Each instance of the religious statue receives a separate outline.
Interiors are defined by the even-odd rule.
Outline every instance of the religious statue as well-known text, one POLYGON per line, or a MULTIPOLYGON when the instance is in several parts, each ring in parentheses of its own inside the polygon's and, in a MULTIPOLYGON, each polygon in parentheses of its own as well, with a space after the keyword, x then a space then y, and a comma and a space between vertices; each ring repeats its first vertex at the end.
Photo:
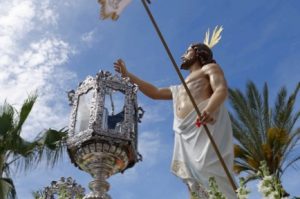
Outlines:
POLYGON ((174 118, 173 129, 175 133, 174 149, 171 167, 172 172, 184 181, 187 185, 192 199, 208 198, 208 181, 210 177, 214 177, 221 192, 228 198, 235 199, 236 195, 232 188, 205 132, 203 126, 198 123, 206 124, 212 135, 230 172, 232 173, 234 153, 233 152, 233 140, 231 122, 227 111, 224 104, 228 94, 227 84, 222 69, 213 58, 213 54, 211 48, 221 39, 220 35, 222 27, 215 29, 210 40, 208 32, 203 43, 191 44, 181 58, 182 58, 181 70, 189 70, 190 74, 186 77, 185 81, 202 114, 200 118, 197 118, 197 114, 183 86, 184 85, 176 85, 165 88, 158 88, 129 72, 123 60, 119 59, 114 64, 115 71, 119 72, 124 77, 129 77, 131 82, 137 84, 142 93, 153 99, 173 100, 174 118), (197 125, 194 124, 198 120, 197 125))

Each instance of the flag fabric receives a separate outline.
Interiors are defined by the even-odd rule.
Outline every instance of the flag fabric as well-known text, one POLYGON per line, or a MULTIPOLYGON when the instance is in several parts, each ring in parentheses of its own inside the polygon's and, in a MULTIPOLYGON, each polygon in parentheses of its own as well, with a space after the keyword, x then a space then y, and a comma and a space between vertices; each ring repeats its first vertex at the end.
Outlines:
POLYGON ((101 9, 100 14, 102 19, 104 19, 111 18, 112 20, 116 20, 120 17, 119 16, 124 9, 132 0, 98 0, 101 6, 101 9))

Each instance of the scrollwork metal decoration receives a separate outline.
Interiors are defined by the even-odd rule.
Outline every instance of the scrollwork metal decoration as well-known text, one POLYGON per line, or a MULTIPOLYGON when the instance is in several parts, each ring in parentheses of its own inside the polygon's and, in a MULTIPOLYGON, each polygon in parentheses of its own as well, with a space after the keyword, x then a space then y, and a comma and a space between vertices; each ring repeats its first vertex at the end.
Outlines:
MULTIPOLYGON (((109 72, 105 71, 99 71, 95 77, 87 77, 84 81, 80 83, 76 91, 69 92, 68 95, 72 109, 69 128, 69 134, 67 142, 68 152, 72 162, 80 169, 90 173, 94 179, 89 185, 92 192, 85 196, 85 199, 111 199, 107 192, 110 186, 106 180, 112 175, 119 172, 123 172, 127 169, 134 166, 136 162, 142 159, 137 149, 138 129, 138 123, 142 117, 144 112, 142 108, 137 105, 137 93, 138 89, 137 85, 130 83, 129 78, 123 78, 118 75, 113 75, 109 72), (109 113, 105 101, 112 98, 106 98, 106 96, 118 91, 124 98, 120 113, 109 113)), ((116 103, 112 108, 115 110, 116 103)))

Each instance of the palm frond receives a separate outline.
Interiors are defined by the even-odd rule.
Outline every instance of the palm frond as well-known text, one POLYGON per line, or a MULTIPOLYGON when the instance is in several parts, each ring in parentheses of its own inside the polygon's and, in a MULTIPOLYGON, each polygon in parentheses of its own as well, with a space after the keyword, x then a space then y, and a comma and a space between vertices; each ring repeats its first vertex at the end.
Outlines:
MULTIPOLYGON (((280 166, 283 167, 283 163, 284 164, 289 160, 287 159, 291 156, 289 155, 294 152, 294 148, 295 148, 298 143, 299 145, 300 139, 300 128, 296 129, 293 133, 292 132, 287 143, 284 149, 283 150, 283 154, 282 161, 280 166)), ((284 170, 283 168, 282 170, 284 171, 290 166, 285 166, 284 170)))
POLYGON ((239 159, 235 159, 234 162, 234 170, 236 173, 241 172, 247 172, 251 174, 251 173, 255 173, 255 171, 251 166, 250 167, 248 163, 243 160, 239 159))
POLYGON ((296 99, 298 93, 300 88, 300 82, 299 82, 294 91, 289 97, 289 100, 288 98, 287 103, 285 109, 286 126, 284 127, 289 131, 287 132, 291 132, 295 124, 299 117, 300 111, 299 111, 294 115, 292 114, 293 112, 296 99))
POLYGON ((254 117, 253 118, 254 122, 255 121, 257 128, 256 127, 257 131, 256 134, 258 135, 257 137, 257 141, 261 144, 266 140, 265 133, 264 123, 263 112, 262 100, 257 88, 253 82, 249 81, 247 84, 247 90, 246 90, 249 107, 249 110, 254 117))
POLYGON ((244 133, 247 132, 247 129, 243 128, 243 125, 240 124, 239 121, 234 118, 230 112, 229 114, 232 122, 233 134, 236 139, 244 148, 247 152, 248 153, 253 155, 255 154, 255 150, 253 150, 253 144, 252 139, 249 135, 249 133, 244 133))
POLYGON ((34 94, 29 96, 27 100, 25 100, 19 112, 6 102, 0 107, 0 157, 0 177, 0 198, 12 199, 16 197, 16 193, 13 181, 9 178, 10 174, 9 171, 11 164, 17 165, 16 169, 20 170, 22 167, 25 171, 31 168, 35 168, 40 162, 46 158, 47 162, 52 166, 54 166, 62 155, 65 148, 66 136, 68 131, 64 128, 58 131, 50 129, 45 132, 40 134, 41 136, 32 141, 28 141, 22 138, 20 135, 22 127, 30 113, 37 98, 37 94, 34 94))
MULTIPOLYGON (((232 114, 234 118, 236 116, 240 123, 243 127, 241 127, 245 130, 241 133, 247 134, 247 137, 252 144, 251 149, 248 150, 254 150, 255 155, 262 159, 263 157, 262 152, 259 147, 254 143, 261 143, 260 138, 260 137, 257 133, 256 119, 253 115, 250 110, 251 108, 248 101, 247 101, 245 96, 238 90, 229 89, 229 95, 230 103, 232 106, 236 114, 232 114)), ((235 135, 238 132, 234 132, 235 135)))
POLYGON ((289 128, 287 130, 288 132, 292 132, 293 129, 296 123, 300 117, 300 111, 296 112, 294 116, 291 120, 289 128))
POLYGON ((245 96, 239 89, 229 89, 229 99, 234 112, 229 114, 232 121, 233 134, 239 146, 237 151, 235 146, 235 160, 234 162, 236 171, 248 173, 249 178, 251 175, 254 179, 256 173, 259 169, 260 161, 266 161, 270 173, 275 174, 279 179, 286 169, 298 162, 300 160, 299 149, 298 151, 300 140, 300 128, 294 129, 294 127, 300 116, 300 111, 295 111, 296 98, 300 88, 300 83, 298 83, 294 91, 289 96, 285 87, 282 87, 279 91, 275 100, 275 104, 272 109, 269 105, 269 93, 267 83, 264 84, 262 95, 260 93, 253 82, 248 82, 245 96))
POLYGON ((263 111, 264 125, 264 129, 266 130, 270 128, 271 124, 270 115, 271 117, 271 111, 269 107, 269 96, 268 87, 267 83, 265 83, 263 89, 263 111))
POLYGON ((16 197, 16 190, 12 179, 10 178, 0 178, 0 198, 11 199, 15 199, 16 197))
POLYGON ((240 174, 242 172, 246 172, 244 171, 250 170, 250 168, 246 166, 243 166, 238 164, 234 164, 233 169, 233 170, 236 174, 240 174))
POLYGON ((45 146, 44 149, 46 153, 47 159, 48 164, 52 166, 53 167, 58 161, 63 154, 66 148, 66 141, 68 129, 64 128, 58 131, 51 129, 48 130, 45 134, 46 138, 43 146, 45 146))
POLYGON ((43 133, 42 133, 32 142, 30 148, 28 145, 28 148, 23 148, 28 150, 28 153, 20 153, 14 158, 20 158, 16 163, 16 167, 18 170, 22 170, 26 171, 36 167, 34 165, 38 165, 41 161, 46 160, 47 164, 48 165, 52 167, 55 165, 62 156, 66 148, 67 129, 64 128, 59 130, 49 129, 43 133))
POLYGON ((245 128, 246 128, 250 131, 248 132, 255 130, 252 126, 249 120, 250 119, 246 117, 250 115, 249 111, 248 113, 247 102, 244 96, 239 90, 235 90, 229 89, 229 95, 230 103, 234 109, 236 114, 232 114, 233 116, 237 116, 237 117, 241 122, 245 128))
POLYGON ((300 138, 300 128, 296 129, 293 133, 293 129, 300 116, 300 111, 297 111, 294 115, 292 114, 297 95, 299 91, 300 87, 300 83, 298 83, 293 93, 290 95, 284 108, 283 107, 282 115, 284 115, 282 122, 281 120, 281 125, 284 126, 289 134, 289 139, 283 150, 283 156, 281 166, 285 163, 292 152, 293 152, 296 145, 299 142, 300 138))
POLYGON ((10 169, 12 168, 10 168, 8 163, 4 162, 1 162, 2 171, 1 172, 3 177, 3 173, 6 177, 10 177, 11 175, 11 170, 10 169))
POLYGON ((12 106, 5 101, 3 105, 1 106, 0 107, 0 139, 5 139, 5 138, 10 131, 14 128, 14 110, 12 106))
POLYGON ((19 116, 19 120, 17 125, 15 129, 15 134, 16 132, 19 136, 20 135, 21 129, 23 125, 31 111, 35 102, 36 102, 37 98, 37 94, 31 94, 33 95, 29 95, 29 97, 23 102, 19 116))
POLYGON ((254 174, 249 174, 249 175, 245 177, 245 183, 247 183, 253 180, 255 180, 259 178, 256 173, 252 173, 254 174))
POLYGON ((294 158, 288 162, 282 170, 282 174, 281 172, 282 175, 286 170, 287 169, 298 161, 300 160, 300 156, 298 156, 294 158))
POLYGON ((287 91, 285 87, 282 87, 277 95, 277 98, 275 103, 273 119, 273 123, 276 127, 280 128, 284 128, 285 114, 284 115, 285 109, 284 111, 286 103, 287 91))
POLYGON ((249 157, 249 155, 248 151, 241 146, 236 144, 234 144, 234 155, 236 158, 240 158, 243 159, 247 157, 248 155, 249 157))

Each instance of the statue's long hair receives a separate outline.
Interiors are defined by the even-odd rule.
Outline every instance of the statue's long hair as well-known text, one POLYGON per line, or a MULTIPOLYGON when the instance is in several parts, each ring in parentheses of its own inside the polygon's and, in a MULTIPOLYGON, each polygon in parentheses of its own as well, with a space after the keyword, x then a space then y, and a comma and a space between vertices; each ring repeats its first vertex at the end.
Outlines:
POLYGON ((219 42, 221 38, 221 34, 223 30, 223 27, 221 26, 216 26, 214 29, 212 34, 210 36, 210 32, 209 28, 205 35, 205 37, 203 43, 199 43, 193 44, 190 46, 195 50, 197 58, 202 66, 206 64, 212 63, 216 63, 216 62, 213 58, 213 53, 211 49, 219 42))
POLYGON ((196 56, 198 60, 202 66, 211 63, 216 63, 216 62, 213 58, 213 53, 211 49, 206 45, 202 43, 194 43, 196 44, 192 44, 191 47, 192 48, 195 50, 196 56))

